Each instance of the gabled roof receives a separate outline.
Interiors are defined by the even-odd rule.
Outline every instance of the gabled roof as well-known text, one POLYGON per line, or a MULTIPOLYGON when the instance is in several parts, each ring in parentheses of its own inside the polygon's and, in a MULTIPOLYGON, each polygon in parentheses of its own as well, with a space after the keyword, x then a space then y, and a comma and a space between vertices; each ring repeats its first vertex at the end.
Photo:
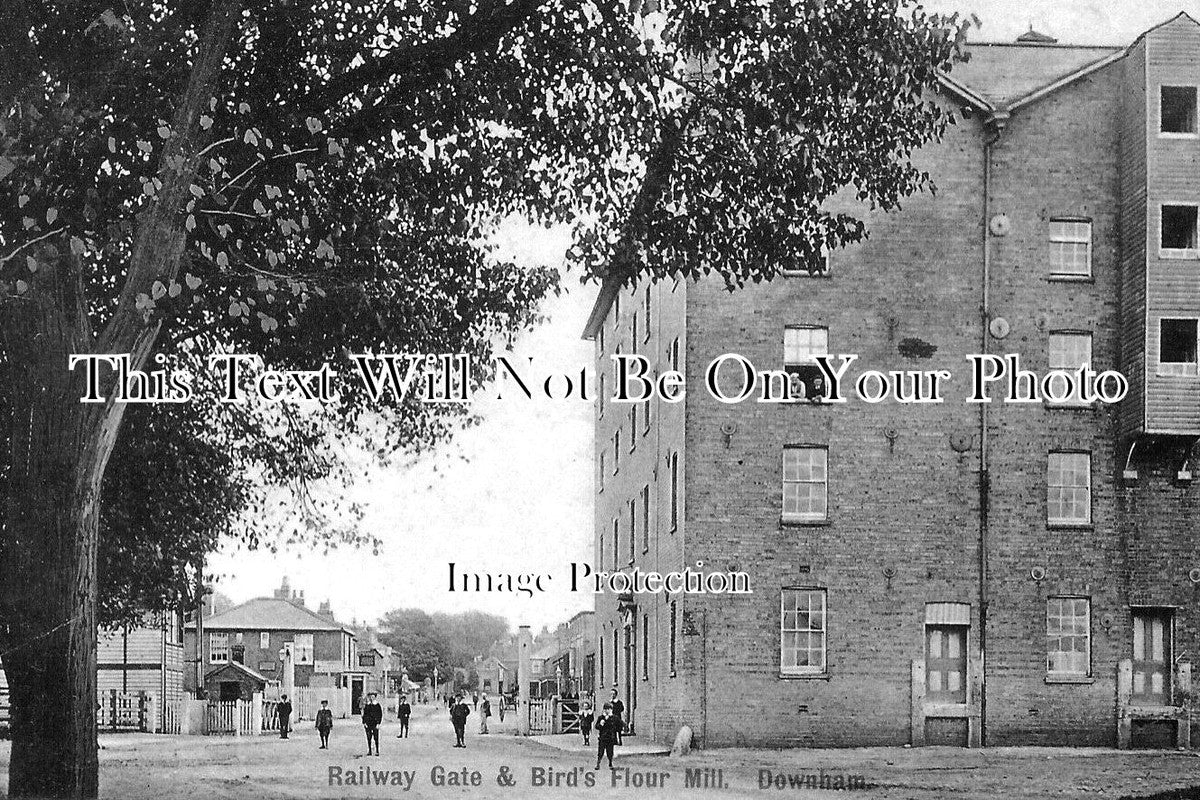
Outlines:
POLYGON ((1154 31, 1182 20, 1200 26, 1199 22, 1184 11, 1145 31, 1127 47, 1059 44, 1055 39, 1032 30, 1018 38, 1017 42, 971 43, 966 46, 971 58, 967 62, 955 65, 950 73, 941 75, 942 86, 976 109, 986 111, 1012 111, 1042 98, 1124 57, 1130 50, 1154 31))
POLYGON ((969 61, 954 66, 948 78, 986 101, 991 108, 1006 108, 1044 88, 1057 84, 1068 78, 1077 78, 1090 67, 1095 68, 1124 54, 1124 47, 1077 46, 1032 42, 1019 43, 984 43, 968 45, 969 61))
MULTIPOLYGON (((286 599, 264 598, 250 600, 218 614, 204 619, 204 629, 214 631, 229 630, 342 631, 354 635, 353 631, 334 620, 323 617, 312 611, 286 599)), ((195 621, 186 624, 189 629, 195 629, 195 621)))
POLYGON ((234 661, 230 661, 207 672, 204 677, 206 681, 214 675, 225 670, 230 669, 241 672, 253 679, 263 683, 267 683, 268 679, 258 672, 242 663, 234 661))

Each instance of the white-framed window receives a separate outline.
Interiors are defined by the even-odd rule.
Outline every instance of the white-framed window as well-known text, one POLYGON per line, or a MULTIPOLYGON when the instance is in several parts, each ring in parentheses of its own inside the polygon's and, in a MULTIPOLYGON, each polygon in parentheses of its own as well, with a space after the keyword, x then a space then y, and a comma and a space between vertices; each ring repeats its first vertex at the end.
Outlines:
POLYGON ((782 675, 819 675, 827 672, 826 645, 826 593, 825 589, 803 588, 785 588, 781 591, 780 646, 780 670, 782 675))
POLYGON ((1091 522, 1091 455, 1085 452, 1053 451, 1048 454, 1047 481, 1047 520, 1049 524, 1070 525, 1087 524, 1091 522))
POLYGON ((613 671, 612 669, 613 685, 619 686, 619 672, 620 650, 619 631, 614 628, 612 635, 613 671))
POLYGON ((1159 353, 1157 374, 1175 376, 1196 376, 1198 372, 1198 352, 1197 343, 1200 336, 1200 320, 1193 318, 1165 318, 1159 320, 1159 353))
POLYGON ((619 517, 614 517, 612 523, 612 540, 613 548, 612 552, 613 564, 613 569, 616 570, 620 562, 620 521, 619 517))
POLYGON ((828 328, 820 326, 789 325, 784 328, 784 363, 788 366, 793 366, 815 364, 815 356, 828 355, 828 328))
POLYGON ((1069 218, 1052 218, 1049 222, 1049 257, 1051 278, 1086 278, 1092 276, 1092 224, 1090 220, 1069 218))
POLYGON ((293 639, 293 655, 295 664, 312 664, 314 660, 314 634, 307 634, 295 633, 293 639))
POLYGON ((649 434, 652 426, 652 410, 655 399, 653 394, 642 403, 643 409, 642 415, 643 419, 643 428, 642 435, 645 436, 649 434))
POLYGON ((816 277, 828 275, 830 271, 830 259, 828 251, 822 250, 817 257, 817 266, 816 271, 810 271, 806 268, 790 269, 785 269, 781 270, 781 274, 786 277, 816 277))
POLYGON ((678 528, 679 514, 679 454, 676 450, 669 455, 670 485, 670 529, 673 533, 678 528))
POLYGON ((1197 134, 1197 86, 1162 85, 1160 89, 1160 133, 1165 137, 1195 138, 1197 134))
POLYGON ((270 650, 270 633, 265 631, 260 633, 260 643, 259 645, 260 649, 266 650, 270 650))
POLYGON ((605 351, 605 325, 602 324, 598 327, 597 336, 598 358, 602 358, 605 351))
POLYGON ((209 632, 209 657, 210 663, 226 663, 230 661, 230 654, 228 634, 223 632, 219 633, 213 632, 209 632))
POLYGON ((606 452, 602 449, 598 455, 597 492, 603 492, 605 484, 606 462, 606 452))
POLYGON ((602 370, 598 377, 598 395, 597 399, 598 405, 598 417, 603 418, 606 406, 606 373, 602 370))
MULTIPOLYGON (((1092 357, 1092 334, 1088 332, 1074 331, 1050 331, 1048 343, 1048 356, 1050 370, 1063 370, 1073 375, 1082 367, 1090 366, 1092 357)), ((1081 395, 1082 386, 1077 384, 1075 393, 1068 399, 1060 403, 1048 403, 1052 405, 1081 405, 1085 404, 1081 395)), ((1061 395, 1066 388, 1061 377, 1057 377, 1051 381, 1053 390, 1061 395)))
POLYGON ((619 429, 614 432, 613 445, 613 458, 612 471, 614 475, 618 473, 620 463, 621 441, 621 434, 619 429))
POLYGON ((1075 597, 1050 597, 1047 601, 1046 628, 1047 646, 1047 672, 1050 677, 1087 677, 1090 673, 1090 602, 1087 598, 1075 597))
POLYGON ((637 509, 637 498, 629 500, 629 546, 628 555, 629 563, 633 563, 636 557, 637 539, 637 522, 638 518, 637 509))
POLYGON ((783 449, 782 466, 782 483, 783 493, 782 516, 784 521, 821 521, 827 519, 828 480, 827 461, 827 448, 819 446, 789 445, 783 449))
POLYGON ((643 487, 641 495, 642 507, 642 543, 643 553, 648 552, 649 548, 650 496, 650 488, 648 484, 643 487))
POLYGON ((1160 257, 1168 259, 1197 258, 1199 252, 1197 238, 1200 221, 1200 208, 1194 204, 1167 204, 1160 205, 1160 257))
POLYGON ((638 334, 639 330, 639 312, 635 307, 631 321, 631 352, 636 353, 637 347, 639 340, 638 334))
POLYGON ((644 341, 649 341, 651 336, 652 312, 651 284, 648 282, 644 289, 644 316, 645 324, 644 341))
POLYGON ((639 403, 633 402, 629 408, 630 439, 629 444, 629 451, 632 452, 636 450, 638 437, 637 422, 637 411, 639 403))
POLYGON ((680 368, 680 352, 681 348, 680 339, 678 336, 672 340, 668 354, 670 366, 671 370, 678 372, 680 368))
POLYGON ((670 627, 669 636, 669 673, 670 677, 675 677, 677 673, 677 628, 678 624, 677 601, 671 600, 669 607, 669 623, 670 627))

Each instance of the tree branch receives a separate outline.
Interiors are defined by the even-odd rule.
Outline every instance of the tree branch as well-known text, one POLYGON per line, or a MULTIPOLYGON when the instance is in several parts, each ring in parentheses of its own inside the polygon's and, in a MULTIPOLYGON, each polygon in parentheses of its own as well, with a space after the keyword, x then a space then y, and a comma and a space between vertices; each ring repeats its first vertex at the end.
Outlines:
MULTIPOLYGON (((544 0, 494 0, 485 4, 474 14, 467 18, 455 33, 445 38, 393 49, 385 55, 341 74, 300 100, 300 105, 311 113, 327 110, 348 96, 371 86, 377 86, 398 75, 406 75, 410 86, 426 86, 425 82, 412 79, 447 69, 468 55, 489 48, 531 16, 544 0)), ((357 128, 370 116, 366 113, 373 106, 365 106, 340 127, 357 128)))

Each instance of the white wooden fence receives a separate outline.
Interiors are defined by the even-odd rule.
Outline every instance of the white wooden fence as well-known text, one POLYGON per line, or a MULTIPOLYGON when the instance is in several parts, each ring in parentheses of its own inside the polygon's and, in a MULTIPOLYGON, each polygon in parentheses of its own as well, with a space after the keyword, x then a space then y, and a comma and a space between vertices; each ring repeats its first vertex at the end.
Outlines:
POLYGON ((328 700, 330 709, 335 718, 345 718, 351 716, 351 690, 347 688, 330 688, 296 687, 292 698, 293 710, 293 720, 315 720, 316 712, 320 709, 322 700, 328 700))
POLYGON ((230 735, 234 736, 251 735, 258 735, 267 730, 267 723, 263 713, 266 704, 257 695, 255 700, 217 701, 209 702, 206 709, 204 732, 208 735, 230 735))

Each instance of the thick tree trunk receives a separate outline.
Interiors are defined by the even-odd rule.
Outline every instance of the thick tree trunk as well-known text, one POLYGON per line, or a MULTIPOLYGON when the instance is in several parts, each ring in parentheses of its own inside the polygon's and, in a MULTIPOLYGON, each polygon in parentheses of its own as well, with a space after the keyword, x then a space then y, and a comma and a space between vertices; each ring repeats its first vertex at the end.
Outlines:
POLYGON ((160 156, 161 189, 157 202, 140 217, 127 276, 112 317, 97 337, 91 334, 80 266, 64 241, 59 261, 49 257, 33 291, 0 305, 0 444, 7 438, 8 452, 0 454, 0 649, 10 686, 13 748, 9 768, 10 797, 95 798, 98 793, 96 657, 96 566, 100 487, 120 427, 123 407, 115 403, 83 404, 83 369, 69 370, 69 355, 88 352, 129 353, 132 368, 142 369, 154 347, 160 323, 143 319, 135 300, 156 281, 175 278, 185 243, 179 216, 194 176, 203 135, 197 122, 216 85, 226 51, 236 29, 240 0, 214 0, 201 33, 191 75, 173 122, 175 133, 160 156))
POLYGON ((113 443, 114 410, 79 403, 82 384, 66 367, 68 353, 83 351, 89 329, 77 294, 79 283, 64 276, 54 300, 10 304, 0 316, 0 361, 3 365, 5 424, 9 450, 3 490, 3 536, 0 540, 0 611, 3 660, 10 686, 13 741, 8 793, 14 797, 95 797, 97 792, 96 691, 96 586, 97 506, 101 476, 113 443))

